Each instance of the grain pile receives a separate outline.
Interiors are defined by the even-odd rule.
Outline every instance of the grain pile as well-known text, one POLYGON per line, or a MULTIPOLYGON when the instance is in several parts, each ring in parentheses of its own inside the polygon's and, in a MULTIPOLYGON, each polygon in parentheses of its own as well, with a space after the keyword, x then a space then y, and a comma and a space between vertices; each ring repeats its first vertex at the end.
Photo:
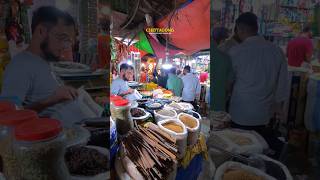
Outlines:
POLYGON ((136 165, 137 169, 145 179, 156 179, 163 180, 167 179, 170 174, 174 169, 173 168, 176 161, 177 148, 175 144, 175 140, 165 133, 160 130, 156 128, 148 127, 150 128, 144 128, 138 125, 138 128, 131 131, 126 136, 121 143, 123 150, 125 156, 127 157, 136 165))
POLYGON ((162 124, 163 127, 177 133, 183 133, 183 127, 180 125, 174 122, 169 122, 162 124))
POLYGON ((197 121, 189 116, 184 114, 181 114, 179 118, 184 124, 186 126, 190 128, 195 128, 197 125, 197 121))

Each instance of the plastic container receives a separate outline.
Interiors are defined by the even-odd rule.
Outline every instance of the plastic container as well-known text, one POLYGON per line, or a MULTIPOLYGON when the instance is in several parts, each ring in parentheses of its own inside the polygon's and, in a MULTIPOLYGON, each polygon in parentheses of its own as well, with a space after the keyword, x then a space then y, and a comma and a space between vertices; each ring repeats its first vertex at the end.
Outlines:
POLYGON ((200 131, 200 121, 196 118, 189 114, 184 113, 180 113, 178 116, 178 120, 182 122, 186 127, 188 132, 187 145, 190 146, 194 146, 196 144, 199 137, 200 131), (189 118, 195 122, 196 122, 196 123, 195 127, 190 127, 181 120, 182 115, 183 116, 185 116, 189 118))
POLYGON ((121 100, 116 100, 111 103, 111 115, 113 120, 115 120, 118 134, 120 135, 124 135, 128 132, 133 128, 133 121, 131 117, 130 108, 131 110, 131 105, 128 100, 123 99, 121 100))
POLYGON ((65 163, 64 162, 64 156, 66 145, 66 139, 62 129, 61 123, 58 120, 42 118, 44 119, 40 119, 41 123, 38 121, 33 121, 22 124, 16 127, 15 132, 14 130, 15 140, 13 145, 14 151, 14 155, 19 163, 19 170, 17 173, 21 179, 30 180, 40 179, 53 180, 59 179, 60 180, 66 180, 70 179, 69 173, 65 163))
POLYGON ((169 119, 173 119, 177 118, 177 114, 175 110, 165 109, 161 109, 163 110, 155 110, 154 113, 155 121, 158 122, 162 121, 163 120, 169 119), (174 116, 167 116, 157 113, 160 111, 167 112, 172 114, 174 116))
POLYGON ((0 101, 0 113, 10 111, 12 111, 16 110, 16 106, 12 103, 8 101, 0 101))
POLYGON ((33 121, 38 119, 37 113, 33 111, 27 110, 20 110, 18 111, 12 111, 4 112, 0 113, 0 155, 2 159, 3 167, 3 171, 6 177, 15 177, 17 166, 17 162, 14 157, 13 154, 12 144, 13 140, 12 132, 15 127, 21 124, 29 121, 33 121))
POLYGON ((157 123, 160 129, 162 130, 173 137, 176 138, 176 144, 178 148, 178 152, 177 157, 178 159, 182 159, 184 156, 186 152, 187 144, 187 138, 188 134, 187 129, 184 124, 177 119, 168 119, 166 120, 160 121, 157 123), (182 132, 180 133, 178 133, 164 127, 163 125, 167 124, 165 123, 170 123, 170 122, 178 125, 182 127, 182 132))
POLYGON ((110 98, 110 102, 112 102, 117 100, 121 100, 124 99, 120 96, 115 95, 111 95, 110 98))

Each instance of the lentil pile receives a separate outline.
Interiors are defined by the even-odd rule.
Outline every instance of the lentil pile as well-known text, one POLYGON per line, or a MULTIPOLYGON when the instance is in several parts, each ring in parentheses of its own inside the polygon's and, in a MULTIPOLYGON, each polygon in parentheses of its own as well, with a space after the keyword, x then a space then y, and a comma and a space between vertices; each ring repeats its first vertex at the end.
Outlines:
POLYGON ((184 124, 185 125, 190 128, 194 128, 198 125, 197 124, 196 120, 187 115, 183 114, 181 114, 179 118, 184 124))
POLYGON ((176 123, 172 122, 167 122, 169 123, 165 123, 161 125, 166 128, 167 129, 168 129, 177 133, 182 133, 183 131, 183 127, 176 123))

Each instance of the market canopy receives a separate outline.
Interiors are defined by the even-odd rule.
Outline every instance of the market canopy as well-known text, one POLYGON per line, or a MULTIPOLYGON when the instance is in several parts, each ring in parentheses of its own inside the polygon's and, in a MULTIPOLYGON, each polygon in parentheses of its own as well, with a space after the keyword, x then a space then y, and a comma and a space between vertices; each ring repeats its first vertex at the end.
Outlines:
POLYGON ((138 34, 139 38, 139 41, 133 45, 135 46, 135 47, 148 53, 154 54, 154 52, 150 44, 148 39, 143 31, 138 34))
MULTIPOLYGON (((175 31, 169 35, 170 43, 178 48, 183 49, 187 54, 191 54, 197 52, 201 50, 210 48, 210 0, 197 0, 193 1, 182 8, 176 10, 176 13, 172 16, 171 26, 175 31)), ((156 25, 161 28, 167 28, 171 17, 173 12, 172 12, 161 20, 157 21, 156 25)))

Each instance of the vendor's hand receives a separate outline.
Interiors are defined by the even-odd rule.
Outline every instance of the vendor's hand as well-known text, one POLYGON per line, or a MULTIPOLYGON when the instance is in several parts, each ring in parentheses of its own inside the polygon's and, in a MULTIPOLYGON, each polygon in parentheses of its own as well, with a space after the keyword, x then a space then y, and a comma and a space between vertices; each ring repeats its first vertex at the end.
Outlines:
POLYGON ((57 103, 58 103, 70 100, 75 100, 78 96, 78 92, 75 88, 68 86, 60 86, 54 93, 51 98, 51 100, 57 103))
POLYGON ((127 94, 131 94, 134 93, 134 89, 129 88, 127 92, 127 94))

